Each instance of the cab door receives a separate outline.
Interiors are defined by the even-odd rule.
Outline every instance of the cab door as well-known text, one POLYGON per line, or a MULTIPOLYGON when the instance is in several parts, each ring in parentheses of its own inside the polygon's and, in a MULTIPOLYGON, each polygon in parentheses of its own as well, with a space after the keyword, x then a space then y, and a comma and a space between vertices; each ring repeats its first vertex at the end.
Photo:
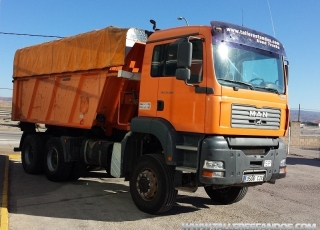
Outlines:
POLYGON ((157 103, 156 116, 163 118, 170 122, 174 127, 178 131, 204 133, 204 128, 206 105, 206 81, 204 64, 205 56, 203 39, 199 38, 189 40, 193 45, 192 55, 191 76, 188 81, 177 80, 175 76, 177 65, 177 47, 176 43, 169 42, 154 47, 153 57, 153 61, 158 60, 159 65, 153 67, 151 74, 153 78, 157 78, 158 80, 157 103))

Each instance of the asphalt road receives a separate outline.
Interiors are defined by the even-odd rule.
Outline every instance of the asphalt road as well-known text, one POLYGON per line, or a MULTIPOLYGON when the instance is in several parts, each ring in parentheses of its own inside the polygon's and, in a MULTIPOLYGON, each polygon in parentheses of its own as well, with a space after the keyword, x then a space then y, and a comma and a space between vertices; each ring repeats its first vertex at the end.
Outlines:
POLYGON ((222 205, 214 204, 207 196, 202 187, 194 194, 180 192, 176 204, 170 212, 160 216, 149 215, 139 211, 132 202, 129 192, 129 185, 121 179, 114 179, 104 178, 104 174, 96 173, 95 178, 89 177, 73 182, 57 183, 49 182, 44 175, 28 175, 23 172, 20 160, 11 161, 10 166, 9 225, 9 229, 99 229, 181 229, 182 223, 305 223, 315 223, 320 227, 320 178, 320 160, 294 156, 289 156, 287 160, 288 166, 286 178, 278 181, 275 185, 267 184, 250 188, 248 194, 241 202, 231 205, 222 205))
POLYGON ((5 154, 12 152, 13 148, 19 146, 20 139, 22 134, 22 132, 0 131, 0 153, 5 154))
POLYGON ((22 132, 21 131, 17 132, 16 132, 0 131, 0 140, 3 141, 9 140, 12 141, 19 142, 20 138, 22 134, 22 132))

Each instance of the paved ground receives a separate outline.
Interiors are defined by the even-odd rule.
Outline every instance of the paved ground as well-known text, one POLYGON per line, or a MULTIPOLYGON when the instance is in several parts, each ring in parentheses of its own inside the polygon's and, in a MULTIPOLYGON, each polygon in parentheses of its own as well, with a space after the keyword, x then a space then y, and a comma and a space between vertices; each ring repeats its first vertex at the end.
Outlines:
POLYGON ((319 196, 320 182, 318 178, 320 171, 320 160, 313 159, 309 153, 306 157, 296 156, 289 156, 287 160, 288 166, 288 176, 274 185, 268 184, 250 188, 248 193, 244 200, 232 205, 218 205, 212 202, 201 187, 195 194, 180 193, 175 206, 169 213, 159 216, 148 215, 137 210, 130 197, 128 183, 118 179, 111 179, 105 178, 101 175, 96 178, 87 177, 74 182, 56 183, 49 182, 44 175, 29 175, 24 173, 19 160, 11 161, 10 166, 9 229, 21 230, 30 229, 141 229, 181 229, 181 223, 237 223, 241 222, 250 223, 315 223, 320 227, 320 203, 319 196))
POLYGON ((320 159, 320 150, 311 150, 296 148, 290 148, 289 150, 290 152, 289 156, 295 156, 304 158, 315 159, 320 159))
POLYGON ((18 146, 22 132, 16 127, 16 122, 10 122, 12 121, 4 122, 2 119, 0 122, 0 230, 6 230, 8 225, 8 212, 9 190, 9 176, 10 175, 5 175, 5 171, 9 174, 9 170, 6 170, 6 166, 9 168, 9 164, 6 164, 9 159, 9 155, 14 155, 14 158, 19 158, 21 153, 13 153, 13 148, 18 146))
MULTIPOLYGON (((120 179, 112 179, 106 178, 100 172, 96 172, 93 177, 86 177, 74 182, 56 183, 49 182, 44 175, 29 175, 24 173, 19 159, 11 159, 9 175, 10 183, 10 192, 8 209, 9 229, 17 230, 22 229, 126 229, 180 229, 182 223, 235 223, 239 222, 254 223, 315 223, 320 227, 320 201, 319 197, 320 183, 319 177, 320 169, 319 151, 295 149, 291 148, 287 159, 288 173, 286 178, 278 181, 275 185, 267 184, 250 188, 248 193, 244 200, 236 204, 225 206, 212 203, 201 187, 195 194, 179 193, 177 202, 172 211, 163 216, 154 216, 140 212, 135 206, 130 198, 128 183, 120 179)), ((3 141, 0 150, 0 191, 3 191, 3 174, 6 155, 12 153, 10 149, 18 143, 16 135, 11 135, 12 141, 3 141)))
POLYGON ((303 136, 320 136, 320 127, 306 126, 302 127, 300 129, 300 135, 303 136))

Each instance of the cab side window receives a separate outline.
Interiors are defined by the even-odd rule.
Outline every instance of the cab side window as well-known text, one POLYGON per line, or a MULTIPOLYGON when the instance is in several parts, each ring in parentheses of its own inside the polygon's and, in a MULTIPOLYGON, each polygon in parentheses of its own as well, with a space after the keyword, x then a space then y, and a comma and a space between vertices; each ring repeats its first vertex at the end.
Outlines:
MULTIPOLYGON (((159 45, 154 47, 152 59, 151 74, 152 77, 171 77, 175 76, 176 68, 177 70, 177 52, 178 44, 165 44, 159 45)), ((192 60, 192 64, 190 68, 191 76, 187 83, 200 83, 202 80, 203 56, 202 40, 196 39, 191 41, 193 44, 192 60)))

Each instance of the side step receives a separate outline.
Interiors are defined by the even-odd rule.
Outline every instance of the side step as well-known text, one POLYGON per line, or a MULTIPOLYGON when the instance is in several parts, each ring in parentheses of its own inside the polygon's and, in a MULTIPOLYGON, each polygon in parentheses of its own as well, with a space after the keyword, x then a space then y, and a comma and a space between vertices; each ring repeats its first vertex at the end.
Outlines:
POLYGON ((196 168, 186 167, 176 167, 176 170, 179 171, 191 173, 196 173, 197 171, 197 169, 196 168))
POLYGON ((176 190, 188 192, 193 193, 198 189, 198 185, 196 181, 193 179, 191 179, 197 176, 195 175, 190 174, 192 173, 196 174, 197 173, 197 169, 196 168, 188 167, 183 167, 179 166, 181 167, 176 167, 175 178, 174 177, 175 184, 175 188, 176 190), (183 184, 183 182, 186 178, 188 182, 183 184))

